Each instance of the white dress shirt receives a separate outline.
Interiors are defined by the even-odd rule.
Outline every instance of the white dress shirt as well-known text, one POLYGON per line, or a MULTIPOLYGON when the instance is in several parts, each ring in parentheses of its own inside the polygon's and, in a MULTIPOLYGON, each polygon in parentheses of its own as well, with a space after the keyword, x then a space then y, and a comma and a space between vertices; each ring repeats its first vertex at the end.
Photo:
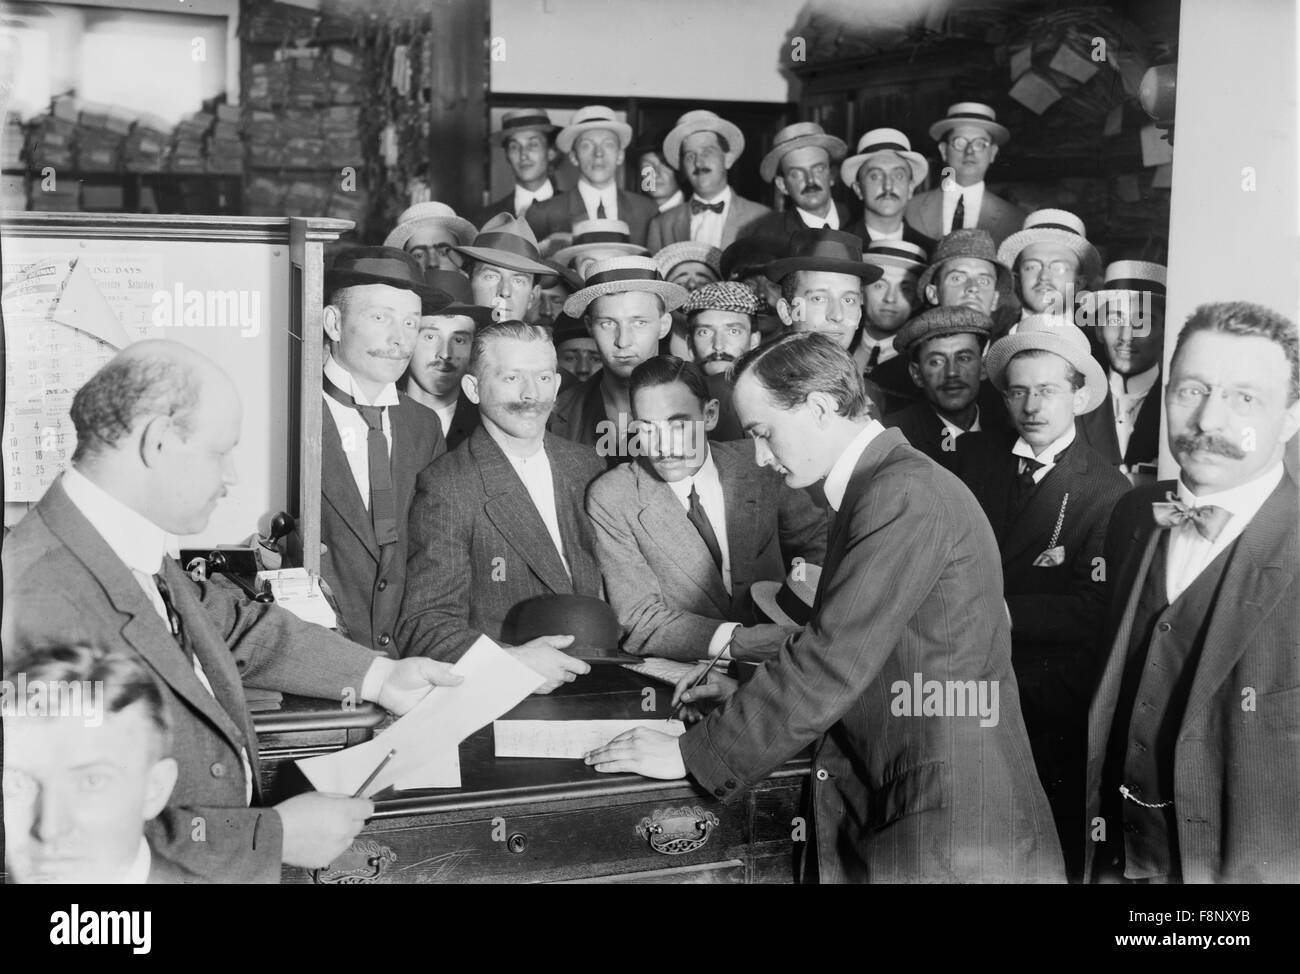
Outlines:
POLYGON ((849 481, 862 454, 873 440, 885 430, 879 421, 872 419, 859 432, 832 466, 825 479, 823 490, 831 507, 838 513, 842 505, 849 481))
POLYGON ((1109 374, 1109 385, 1120 457, 1123 457, 1127 450, 1138 414, 1146 398, 1159 379, 1159 365, 1154 365, 1147 370, 1134 376, 1127 377, 1113 371, 1109 374))
POLYGON ((959 198, 965 198, 963 227, 953 229, 973 228, 977 227, 985 187, 985 183, 981 181, 970 186, 961 186, 954 181, 952 188, 943 188, 941 229, 946 233, 954 216, 959 198))
POLYGON ((535 191, 531 191, 516 183, 514 190, 513 206, 516 218, 522 218, 533 203, 544 201, 553 197, 555 192, 553 185, 549 179, 535 191))
POLYGON ((551 465, 543 447, 530 457, 521 458, 502 449, 522 482, 555 545, 556 551, 567 573, 571 575, 571 570, 564 555, 564 548, 558 518, 551 465))
POLYGON ((679 189, 669 197, 663 201, 658 203, 658 211, 661 213, 680 205, 682 205, 685 201, 684 193, 679 189))
POLYGON ((832 201, 826 216, 818 216, 799 207, 794 207, 797 214, 806 227, 814 229, 822 229, 828 226, 836 230, 840 229, 838 211, 832 201))
POLYGON ((136 857, 120 881, 124 885, 142 885, 147 884, 152 860, 151 851, 146 840, 142 835, 136 857))
POLYGON ((723 213, 705 211, 690 215, 690 239, 721 248, 723 231, 732 203, 732 192, 728 185, 722 192, 712 199, 706 200, 696 194, 692 198, 708 204, 724 203, 723 213))
POLYGON ((900 221, 898 228, 892 231, 886 231, 878 230, 869 224, 865 224, 869 242, 886 241, 900 241, 904 239, 904 230, 903 225, 900 221))
POLYGON ((940 420, 946 431, 950 432, 954 439, 967 432, 976 432, 981 431, 979 415, 979 407, 976 406, 975 417, 969 430, 964 430, 959 426, 948 419, 936 410, 934 410, 935 414, 940 420))
POLYGON ((864 329, 861 333, 859 343, 854 353, 860 367, 865 370, 870 359, 873 348, 879 348, 879 353, 873 368, 878 367, 898 356, 899 352, 895 346, 893 334, 882 340, 873 339, 864 329))
POLYGON ((599 205, 603 202, 605 210, 604 218, 612 220, 618 219, 617 187, 612 183, 601 190, 580 177, 577 187, 585 206, 589 220, 599 219, 598 214, 599 205))
MULTIPOLYGON (((339 402, 327 393, 322 393, 340 434, 343 449, 364 507, 369 510, 370 488, 368 462, 368 427, 358 410, 339 402)), ((354 381, 352 375, 327 353, 323 373, 339 388, 350 395, 359 405, 389 407, 399 403, 397 385, 391 384, 384 388, 374 402, 370 401, 354 381)), ((392 448, 392 427, 389 409, 384 408, 381 421, 390 456, 392 448)))
MULTIPOLYGON (((704 463, 694 476, 667 484, 679 501, 685 511, 689 512, 690 504, 689 498, 692 487, 696 490, 701 504, 717 538, 722 557, 721 573, 723 585, 728 594, 732 594, 732 576, 729 544, 727 536, 725 499, 718 471, 710 451, 704 463)), ((715 631, 708 648, 709 657, 722 653, 738 623, 723 623, 715 631)), ((724 658, 731 658, 728 651, 724 658)))
POLYGON ((1033 472, 1033 480, 1035 484, 1040 483, 1054 467, 1059 456, 1074 440, 1076 435, 1075 427, 1073 422, 1064 433, 1039 454, 1035 454, 1033 447, 1022 438, 1018 438, 1012 449, 1012 454, 1018 457, 1037 460, 1043 465, 1033 472))
POLYGON ((1177 498, 1190 507, 1217 506, 1232 514, 1214 543, 1203 537, 1191 522, 1183 522, 1170 530, 1166 569, 1166 597, 1171 604, 1191 585, 1203 570, 1238 538, 1281 481, 1285 469, 1280 462, 1256 478, 1240 486, 1198 498, 1180 479, 1177 486, 1177 498))
POLYGON ((447 406, 441 407, 435 407, 433 411, 435 412, 439 419, 444 439, 449 432, 452 423, 460 400, 458 399, 447 406))

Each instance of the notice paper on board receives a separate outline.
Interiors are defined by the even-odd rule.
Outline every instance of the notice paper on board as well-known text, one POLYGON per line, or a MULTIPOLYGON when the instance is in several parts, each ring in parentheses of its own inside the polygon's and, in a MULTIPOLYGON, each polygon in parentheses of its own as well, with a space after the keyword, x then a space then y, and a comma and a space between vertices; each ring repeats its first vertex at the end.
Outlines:
POLYGON ((641 726, 677 737, 685 732, 685 724, 679 720, 651 719, 630 719, 626 720, 498 720, 493 722, 496 757, 507 757, 581 759, 591 751, 604 745, 624 732, 641 726))

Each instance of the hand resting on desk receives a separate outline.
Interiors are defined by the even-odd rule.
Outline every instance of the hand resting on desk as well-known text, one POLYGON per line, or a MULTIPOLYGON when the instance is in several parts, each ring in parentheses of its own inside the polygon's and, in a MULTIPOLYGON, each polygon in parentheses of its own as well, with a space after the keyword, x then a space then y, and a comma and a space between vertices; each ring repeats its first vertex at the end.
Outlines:
POLYGON ((589 753, 584 759, 585 764, 594 766, 595 771, 609 773, 634 773, 655 779, 672 780, 686 777, 686 770, 682 759, 677 737, 639 726, 616 737, 607 744, 589 753))

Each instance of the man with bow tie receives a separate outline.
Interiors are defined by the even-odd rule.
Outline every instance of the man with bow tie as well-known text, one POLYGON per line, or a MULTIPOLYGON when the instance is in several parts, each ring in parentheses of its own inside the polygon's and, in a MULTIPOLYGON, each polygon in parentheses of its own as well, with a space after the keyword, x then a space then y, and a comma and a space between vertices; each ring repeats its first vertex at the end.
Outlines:
POLYGON ((1285 447, 1300 427, 1300 375, 1297 324, 1257 304, 1204 304, 1193 313, 1177 338, 1164 399, 1170 448, 1180 468, 1178 481, 1136 488, 1115 509, 1106 543, 1106 566, 1113 584, 1107 633, 1109 653, 1089 714, 1087 782, 1088 879, 1105 882, 1300 882, 1300 821, 1295 812, 1300 789, 1300 574, 1300 508, 1296 484, 1283 468, 1285 447))

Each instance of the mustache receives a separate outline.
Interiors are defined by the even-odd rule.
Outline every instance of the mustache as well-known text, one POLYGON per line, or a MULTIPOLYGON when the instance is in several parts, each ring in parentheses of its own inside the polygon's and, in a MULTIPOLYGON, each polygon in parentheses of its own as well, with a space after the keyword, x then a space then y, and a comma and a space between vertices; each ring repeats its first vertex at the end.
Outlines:
POLYGON ((823 191, 823 187, 815 183, 808 183, 803 190, 803 195, 807 195, 813 193, 823 191))
POLYGON ((1230 459, 1240 460, 1245 458, 1247 452, 1235 442, 1225 437, 1214 434, 1179 434, 1172 442, 1173 453, 1180 454, 1202 451, 1223 456, 1230 459))
POLYGON ((533 415, 544 412, 549 412, 553 404, 553 400, 541 403, 514 402, 503 405, 507 412, 518 415, 533 415))
POLYGON ((697 176, 710 173, 713 171, 711 167, 697 166, 692 171, 692 175, 697 176))
POLYGON ((723 352, 715 352, 704 359, 703 363, 716 362, 732 362, 736 361, 736 357, 730 354, 723 352))
POLYGON ((891 190, 883 192, 876 195, 875 200, 887 200, 885 199, 901 200, 901 197, 896 193, 891 190))

